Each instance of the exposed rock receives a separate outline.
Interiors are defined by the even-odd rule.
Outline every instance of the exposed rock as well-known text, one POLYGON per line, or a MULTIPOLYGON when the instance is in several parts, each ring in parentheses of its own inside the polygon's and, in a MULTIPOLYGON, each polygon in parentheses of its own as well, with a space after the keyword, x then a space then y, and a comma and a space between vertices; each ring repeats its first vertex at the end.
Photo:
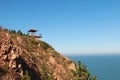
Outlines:
POLYGON ((72 70, 76 70, 75 65, 76 64, 72 63, 68 65, 68 69, 72 70))
POLYGON ((49 60, 52 64, 56 64, 55 57, 54 59, 51 55, 49 58, 49 60))
POLYGON ((5 55, 3 58, 3 60, 7 61, 8 59, 8 55, 5 55))

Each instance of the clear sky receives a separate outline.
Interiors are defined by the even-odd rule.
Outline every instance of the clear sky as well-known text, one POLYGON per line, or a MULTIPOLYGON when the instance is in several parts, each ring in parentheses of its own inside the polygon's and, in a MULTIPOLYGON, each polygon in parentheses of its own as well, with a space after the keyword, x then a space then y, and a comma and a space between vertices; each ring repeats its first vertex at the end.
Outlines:
POLYGON ((53 46, 57 51, 63 54, 109 54, 120 53, 120 0, 0 0, 0 25, 5 27, 9 29, 14 29, 18 30, 20 29, 25 33, 26 33, 28 29, 33 28, 38 29, 40 33, 44 34, 42 40, 47 42, 53 46))

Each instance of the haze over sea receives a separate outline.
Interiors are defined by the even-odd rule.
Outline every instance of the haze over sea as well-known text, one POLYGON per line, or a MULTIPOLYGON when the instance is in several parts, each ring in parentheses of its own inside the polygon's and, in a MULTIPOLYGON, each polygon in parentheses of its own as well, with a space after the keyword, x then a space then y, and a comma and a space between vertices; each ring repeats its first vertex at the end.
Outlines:
POLYGON ((119 63, 120 59, 120 55, 75 55, 77 56, 73 55, 75 56, 71 55, 67 56, 69 55, 66 56, 68 57, 77 63, 78 61, 79 60, 80 60, 82 64, 86 65, 88 70, 89 70, 91 74, 97 76, 97 80, 120 80, 120 61, 119 63))

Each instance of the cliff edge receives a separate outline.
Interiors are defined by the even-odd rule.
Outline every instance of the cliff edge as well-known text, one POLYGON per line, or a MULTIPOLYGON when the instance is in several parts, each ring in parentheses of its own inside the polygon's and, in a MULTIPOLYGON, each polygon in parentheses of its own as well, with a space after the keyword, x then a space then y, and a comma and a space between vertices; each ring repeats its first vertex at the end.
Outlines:
MULTIPOLYGON (((24 34, 20 31, 17 32, 15 31, 0 28, 0 80, 87 80, 90 78, 90 74, 87 70, 85 66, 80 64, 76 64, 71 60, 65 57, 56 51, 55 50, 54 48, 45 42, 38 39, 38 38, 27 36, 29 35, 24 34)), ((91 78, 90 80, 92 80, 91 78)), ((95 80, 94 78, 93 80, 95 80)))

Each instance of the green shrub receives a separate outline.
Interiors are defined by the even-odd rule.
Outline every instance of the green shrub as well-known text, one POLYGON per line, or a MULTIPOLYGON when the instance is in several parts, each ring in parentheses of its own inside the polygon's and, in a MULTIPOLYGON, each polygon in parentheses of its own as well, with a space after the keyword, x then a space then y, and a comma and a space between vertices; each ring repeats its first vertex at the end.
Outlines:
POLYGON ((30 52, 31 59, 35 62, 36 62, 36 57, 31 53, 30 52))
POLYGON ((42 64, 41 69, 42 67, 41 78, 43 80, 53 80, 53 74, 51 72, 50 74, 45 64, 42 64))
POLYGON ((41 79, 43 80, 47 80, 48 78, 47 71, 47 67, 46 69, 45 64, 42 64, 41 69, 42 67, 41 79))
POLYGON ((23 34, 20 29, 19 31, 18 29, 17 34, 22 35, 23 35, 23 34))
POLYGON ((31 39, 30 42, 30 44, 37 46, 38 42, 33 39, 31 39))
POLYGON ((9 30, 9 33, 14 34, 16 34, 16 31, 14 30, 9 30))
POLYGON ((73 73, 74 79, 72 80, 96 80, 96 77, 91 77, 90 79, 90 74, 88 70, 87 72, 86 66, 81 64, 81 62, 79 60, 78 63, 76 66, 76 70, 72 70, 72 75, 73 73))
POLYGON ((9 66, 8 64, 4 64, 3 67, 4 70, 6 70, 10 67, 9 66))
POLYGON ((23 76, 22 80, 30 80, 31 79, 29 75, 28 71, 25 71, 25 75, 23 76))
POLYGON ((96 76, 93 76, 89 79, 92 80, 96 80, 96 76))

